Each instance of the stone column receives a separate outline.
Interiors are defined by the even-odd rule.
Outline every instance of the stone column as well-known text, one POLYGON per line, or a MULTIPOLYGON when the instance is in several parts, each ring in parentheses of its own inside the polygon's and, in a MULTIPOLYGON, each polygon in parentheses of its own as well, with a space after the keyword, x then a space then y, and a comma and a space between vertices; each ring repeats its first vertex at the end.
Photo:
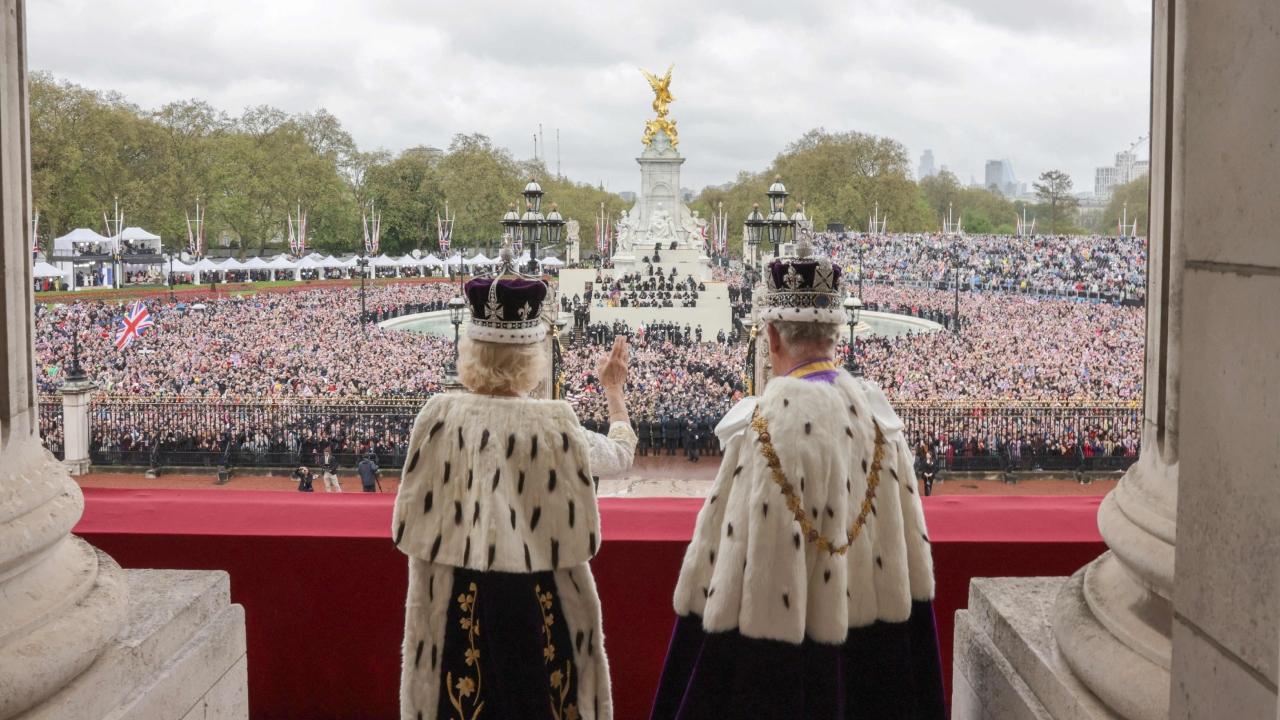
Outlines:
POLYGON ((91 665, 122 628, 129 598, 123 572, 110 558, 69 533, 83 511, 83 498, 65 469, 42 447, 38 435, 33 336, 33 289, 31 271, 31 217, 24 2, 20 0, 3 0, 0 58, 0 271, 4 280, 0 285, 0 351, 0 533, 0 694, 0 718, 10 718, 48 698, 91 665))
POLYGON ((1271 717, 1277 713, 1277 638, 1280 634, 1280 351, 1280 240, 1276 228, 1280 189, 1280 31, 1280 4, 1273 0, 1236 0, 1226 3, 1168 1, 1173 49, 1174 117, 1182 136, 1172 152, 1179 172, 1171 174, 1174 192, 1182 204, 1174 212, 1183 262, 1181 382, 1181 415, 1177 454, 1185 477, 1177 501, 1178 536, 1172 622, 1173 656, 1170 719, 1271 717))
POLYGON ((1147 325, 1144 412, 1140 458, 1103 502, 1098 515, 1099 529, 1110 550, 1072 576, 1058 594, 1053 617, 1054 638, 1073 672, 1105 705, 1127 718, 1153 720, 1167 718, 1171 659, 1171 627, 1178 486, 1179 365, 1181 344, 1182 250, 1183 174, 1187 166, 1175 157, 1185 142, 1181 121, 1183 109, 1176 82, 1182 55, 1175 53, 1174 20, 1168 0, 1156 0, 1153 8, 1151 164, 1148 242, 1147 325))
POLYGON ((91 438, 90 415, 90 396, 97 386, 83 378, 75 379, 69 377, 60 390, 63 402, 64 453, 63 465, 71 475, 76 476, 88 473, 90 466, 90 446, 91 438))

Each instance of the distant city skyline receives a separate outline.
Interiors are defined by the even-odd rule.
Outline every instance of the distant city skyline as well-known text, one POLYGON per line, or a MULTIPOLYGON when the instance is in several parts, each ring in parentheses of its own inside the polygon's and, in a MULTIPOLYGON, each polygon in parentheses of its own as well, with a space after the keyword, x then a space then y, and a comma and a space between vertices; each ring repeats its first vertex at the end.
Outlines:
POLYGON ((913 174, 926 147, 965 182, 981 175, 987 158, 1009 157, 1025 179, 1055 168, 1070 173, 1078 190, 1092 188, 1096 169, 1148 128, 1150 5, 1143 0, 1079 0, 1048 6, 997 0, 870 0, 864 3, 801 2, 782 13, 761 2, 680 3, 663 0, 620 7, 552 0, 532 6, 487 1, 442 5, 396 0, 344 3, 134 0, 44 0, 28 6, 29 66, 92 89, 117 91, 146 110, 182 99, 199 98, 233 115, 262 103, 295 113, 325 107, 342 121, 362 150, 446 147, 457 133, 484 133, 522 159, 533 158, 533 137, 542 123, 547 164, 554 173, 558 153, 564 175, 616 191, 638 190, 640 135, 653 97, 638 68, 659 71, 674 63, 672 117, 679 125, 685 185, 696 190, 732 181, 740 171, 761 171, 788 145, 810 129, 855 130, 901 141, 913 174), (1008 88, 1038 87, 1035 103, 1008 88), (104 38, 123 51, 104 53, 104 38), (752 52, 765 38, 771 52, 752 52))

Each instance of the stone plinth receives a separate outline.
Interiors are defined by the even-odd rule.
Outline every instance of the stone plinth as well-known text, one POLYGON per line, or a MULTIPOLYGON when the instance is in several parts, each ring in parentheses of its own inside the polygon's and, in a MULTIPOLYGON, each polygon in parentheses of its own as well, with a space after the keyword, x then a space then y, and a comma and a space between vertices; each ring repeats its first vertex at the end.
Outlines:
POLYGON ((91 394, 97 388, 96 384, 85 381, 67 381, 60 390, 63 407, 64 449, 64 464, 69 474, 76 476, 88 473, 90 466, 90 441, 91 435, 89 407, 91 394))
POLYGON ((1120 717, 1107 708, 1078 680, 1056 646, 1051 618, 1057 597, 1065 584, 1079 583, 1083 579, 1079 573, 1071 578, 1006 578, 976 579, 971 582, 968 609, 956 613, 953 670, 952 720, 993 720, 1016 719, 1053 720, 1116 720, 1120 717))
MULTIPOLYGON (((230 603, 228 574, 219 571, 131 570, 126 572, 130 603, 125 627, 92 666, 43 703, 16 717, 22 720, 147 720, 162 718, 180 720, 248 720, 247 672, 244 615, 242 607, 230 603)), ((99 553, 101 562, 110 562, 106 555, 99 553)))

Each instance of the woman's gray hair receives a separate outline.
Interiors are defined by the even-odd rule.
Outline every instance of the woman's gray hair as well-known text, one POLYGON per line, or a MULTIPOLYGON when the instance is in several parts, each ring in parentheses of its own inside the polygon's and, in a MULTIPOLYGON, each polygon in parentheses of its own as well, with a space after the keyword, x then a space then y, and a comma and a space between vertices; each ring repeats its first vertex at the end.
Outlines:
POLYGON ((458 352, 458 380, 471 392, 484 394, 527 393, 535 389, 542 380, 549 377, 548 354, 542 343, 522 344, 504 344, 474 340, 464 335, 459 341, 458 352))
POLYGON ((784 344, 790 348, 798 348, 807 350, 829 352, 833 351, 841 334, 842 326, 834 323, 801 322, 777 320, 773 320, 767 323, 776 330, 784 344))

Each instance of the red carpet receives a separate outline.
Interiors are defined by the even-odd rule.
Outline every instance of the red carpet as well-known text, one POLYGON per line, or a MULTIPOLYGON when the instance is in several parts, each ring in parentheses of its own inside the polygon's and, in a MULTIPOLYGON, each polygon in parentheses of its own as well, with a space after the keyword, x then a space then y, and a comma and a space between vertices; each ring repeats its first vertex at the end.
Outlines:
MULTIPOLYGON (((406 586, 406 560, 390 542, 391 495, 310 495, 270 492, 85 489, 86 511, 75 531, 128 567, 218 569, 230 572, 233 601, 244 605, 247 616, 251 716, 256 720, 296 718, 390 719, 396 717, 400 642, 406 586)), ((617 718, 646 718, 673 622, 671 598, 680 563, 701 499, 602 499, 603 546, 592 564, 602 598, 617 718)), ((945 496, 925 499, 938 587, 936 604, 943 659, 949 677, 953 615, 967 603, 967 583, 972 577, 1069 574, 1105 549, 1094 522, 1100 497, 986 496, 945 496)))

